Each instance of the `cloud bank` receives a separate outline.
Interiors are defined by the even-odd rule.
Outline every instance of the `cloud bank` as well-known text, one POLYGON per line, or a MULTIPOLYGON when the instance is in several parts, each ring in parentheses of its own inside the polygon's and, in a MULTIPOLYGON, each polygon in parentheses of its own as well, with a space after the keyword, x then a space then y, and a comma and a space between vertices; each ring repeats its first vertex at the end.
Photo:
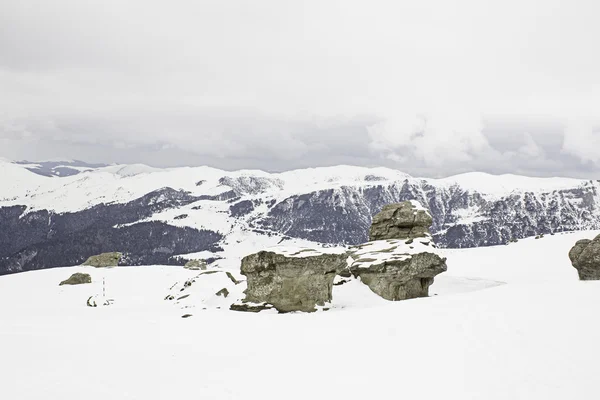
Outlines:
POLYGON ((595 177, 600 168, 600 54, 595 50, 600 27, 594 20, 600 9, 596 1, 525 0, 500 2, 475 0, 406 2, 372 1, 198 1, 142 2, 58 0, 54 1, 8 0, 0 3, 0 156, 16 159, 78 158, 94 162, 141 162, 157 166, 210 165, 225 169, 256 168, 274 171, 322 165, 349 164, 398 168, 414 175, 442 176, 475 170, 543 176, 553 175, 595 177))

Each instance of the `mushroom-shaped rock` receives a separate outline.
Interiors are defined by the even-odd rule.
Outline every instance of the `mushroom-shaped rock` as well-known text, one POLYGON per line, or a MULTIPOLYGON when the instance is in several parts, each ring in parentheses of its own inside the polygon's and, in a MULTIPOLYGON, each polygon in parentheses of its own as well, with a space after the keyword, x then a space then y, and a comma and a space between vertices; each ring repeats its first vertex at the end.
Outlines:
POLYGON ((65 285, 72 285, 87 284, 92 282, 91 276, 89 274, 85 273, 73 273, 68 279, 63 281, 59 284, 60 286, 65 285))
POLYGON ((428 296, 428 289, 433 282, 435 276, 447 270, 446 259, 437 254, 437 250, 429 236, 424 238, 403 240, 393 239, 374 241, 351 248, 348 267, 353 275, 360 278, 372 291, 385 299, 395 301, 428 296))
POLYGON ((194 270, 206 270, 207 268, 207 263, 203 260, 193 259, 195 260, 189 260, 184 266, 185 269, 194 270))
POLYGON ((118 252, 107 252, 109 253, 104 253, 97 255, 92 256, 87 259, 82 265, 95 267, 99 268, 108 267, 112 267, 117 266, 122 257, 122 253, 118 252))
POLYGON ((369 240, 373 241, 389 239, 409 239, 413 238, 427 237, 429 233, 429 228, 433 221, 430 213, 416 201, 405 201, 398 203, 385 205, 380 212, 373 217, 372 224, 369 233, 369 240))
POLYGON ((572 263, 573 267, 577 269, 580 280, 600 280, 600 235, 593 239, 594 240, 585 239, 578 241, 569 253, 569 257, 572 263))
MULTIPOLYGON (((347 254, 342 252, 334 253, 328 253, 311 249, 300 249, 281 248, 270 251, 263 251, 242 258, 241 269, 241 274, 247 276, 247 287, 243 303, 271 305, 280 312, 287 312, 296 311, 311 312, 316 311, 316 306, 323 306, 332 299, 332 286, 336 274, 347 267, 347 254)), ((234 305, 230 309, 245 311, 243 305, 234 305)))

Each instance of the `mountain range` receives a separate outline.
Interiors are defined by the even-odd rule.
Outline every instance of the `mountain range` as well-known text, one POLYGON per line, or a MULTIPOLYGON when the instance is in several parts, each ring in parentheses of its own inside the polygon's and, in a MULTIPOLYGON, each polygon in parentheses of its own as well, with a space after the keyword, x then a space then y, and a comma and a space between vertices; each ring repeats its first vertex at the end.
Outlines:
POLYGON ((512 175, 497 176, 481 173, 469 173, 441 179, 417 178, 393 169, 343 166, 306 169, 275 173, 253 170, 225 171, 207 167, 191 167, 162 169, 141 165, 117 165, 87 164, 81 161, 19 162, 0 160, 0 274, 78 264, 91 255, 107 251, 122 251, 127 265, 163 264, 182 264, 189 258, 203 258, 211 262, 236 262, 241 256, 266 246, 288 241, 317 246, 340 246, 365 242, 372 217, 386 204, 406 200, 417 200, 430 211, 433 217, 432 234, 440 247, 459 248, 505 244, 525 237, 567 231, 600 229, 600 181, 565 178, 534 178, 512 175))

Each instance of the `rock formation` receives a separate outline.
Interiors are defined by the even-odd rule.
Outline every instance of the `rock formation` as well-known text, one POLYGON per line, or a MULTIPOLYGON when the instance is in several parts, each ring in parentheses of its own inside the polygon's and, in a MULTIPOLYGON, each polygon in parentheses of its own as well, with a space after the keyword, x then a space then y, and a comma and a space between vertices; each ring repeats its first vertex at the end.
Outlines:
POLYGON ((282 249, 272 251, 264 251, 244 257, 241 264, 241 273, 247 277, 247 288, 245 292, 245 298, 242 304, 234 304, 230 309, 246 311, 258 311, 271 305, 280 312, 302 311, 307 312, 316 311, 316 306, 322 306, 331 301, 333 281, 336 275, 347 267, 346 254, 329 254, 311 249, 282 249))
POLYGON ((430 238, 404 240, 394 239, 375 241, 351 248, 350 256, 352 260, 349 264, 349 268, 354 277, 359 277, 372 291, 385 299, 395 301, 428 296, 429 286, 434 282, 434 277, 447 269, 445 259, 438 255, 430 238))
POLYGON ((206 270, 207 268, 207 263, 203 260, 193 259, 195 260, 189 260, 184 266, 185 269, 194 270, 206 270))
POLYGON ((579 240, 569 252, 569 257, 572 263, 573 267, 577 269, 580 280, 600 280, 600 234, 592 240, 587 239, 579 240))
POLYGON ((91 277, 89 274, 83 273, 74 273, 68 279, 63 281, 59 284, 60 286, 65 285, 72 285, 87 284, 92 282, 91 277))
POLYGON ((432 219, 429 213, 417 201, 407 201, 399 203, 386 205, 379 214, 374 217, 370 232, 370 242, 350 248, 350 256, 352 260, 349 264, 349 269, 354 276, 360 278, 373 292, 386 299, 394 301, 420 297, 427 297, 429 287, 433 282, 435 276, 447 270, 446 260, 438 255, 429 231, 432 219))
POLYGON ((92 256, 87 259, 82 265, 88 266, 99 267, 110 267, 117 266, 122 257, 122 253, 118 252, 110 252, 108 253, 104 253, 97 255, 92 256))
POLYGON ((387 205, 375 217, 370 232, 371 242, 349 248, 347 252, 327 253, 311 249, 299 249, 279 248, 274 251, 264 251, 247 256, 242 260, 241 273, 247 277, 247 288, 243 302, 230 306, 232 310, 256 312, 273 307, 280 312, 298 311, 313 312, 318 305, 322 307, 332 300, 332 288, 336 274, 341 276, 338 285, 348 282, 352 276, 359 279, 375 293, 385 299, 394 301, 428 296, 428 290, 435 276, 447 270, 445 259, 439 256, 428 229, 432 222, 430 214, 415 201, 407 201, 402 203, 387 205))
POLYGON ((417 201, 403 201, 405 202, 385 205, 380 212, 374 216, 369 233, 369 240, 373 241, 389 239, 411 239, 429 236, 429 228, 433 221, 431 216, 417 201))

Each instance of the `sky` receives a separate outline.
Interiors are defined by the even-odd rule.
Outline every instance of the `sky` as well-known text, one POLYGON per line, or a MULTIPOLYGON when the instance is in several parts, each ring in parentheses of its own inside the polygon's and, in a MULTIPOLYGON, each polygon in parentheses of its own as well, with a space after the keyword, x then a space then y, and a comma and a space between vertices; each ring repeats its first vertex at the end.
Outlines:
POLYGON ((38 160, 65 158, 108 163, 143 163, 154 166, 208 165, 224 169, 259 169, 274 171, 339 164, 393 167, 416 176, 441 177, 470 171, 592 178, 600 176, 600 54, 598 50, 600 3, 596 0, 453 0, 386 1, 322 0, 172 0, 168 1, 134 0, 3 0, 0 4, 0 158, 38 160))

